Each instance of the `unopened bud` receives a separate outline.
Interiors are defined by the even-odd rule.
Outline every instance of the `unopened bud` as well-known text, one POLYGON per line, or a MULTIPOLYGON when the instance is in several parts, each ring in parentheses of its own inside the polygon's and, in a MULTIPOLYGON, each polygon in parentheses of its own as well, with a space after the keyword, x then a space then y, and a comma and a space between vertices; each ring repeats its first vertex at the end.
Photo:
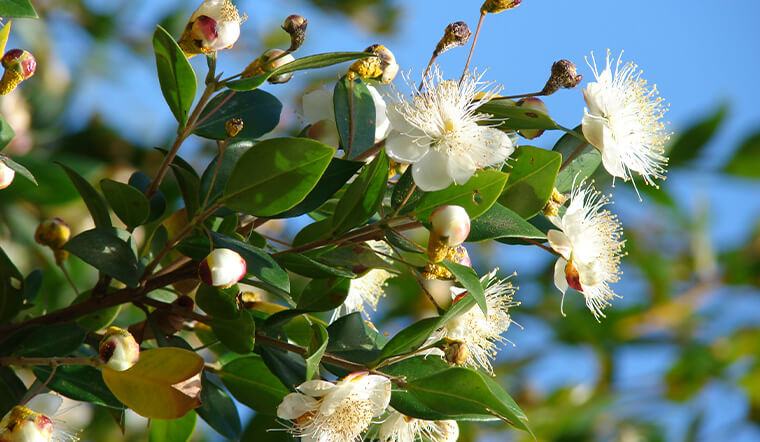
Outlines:
POLYGON ((442 346, 442 350, 444 351, 445 359, 449 364, 460 366, 465 364, 469 357, 470 353, 465 343, 458 340, 446 339, 446 342, 442 346))
POLYGON ((30 52, 20 49, 11 49, 5 53, 1 60, 2 65, 5 70, 0 82, 0 95, 6 95, 11 92, 23 81, 33 76, 36 70, 36 61, 34 57, 30 52))
POLYGON ((192 15, 178 43, 182 50, 188 55, 201 54, 210 54, 220 50, 227 49, 233 46, 240 36, 240 25, 245 21, 246 17, 240 15, 234 4, 229 0, 205 0, 192 15))
POLYGON ((434 56, 438 56, 453 48, 464 46, 472 35, 471 31, 466 23, 462 21, 458 21, 450 24, 446 27, 444 35, 437 45, 434 52, 434 56))
POLYGON ((233 118, 225 121, 225 128, 228 138, 234 138, 243 130, 244 126, 244 121, 240 118, 233 118))
POLYGON ((550 77, 542 91, 542 95, 548 96, 559 90, 560 88, 571 89, 577 86, 582 80, 583 76, 577 73, 577 69, 574 63, 568 60, 564 59, 556 62, 552 65, 550 77))
POLYGON ((10 186, 15 178, 15 171, 9 167, 0 159, 0 190, 4 189, 10 186))
POLYGON ((0 441, 5 442, 48 442, 53 440, 53 423, 50 418, 27 407, 21 405, 17 405, 12 408, 3 418, 0 422, 0 441))
MULTIPOLYGON (((289 52, 278 49, 270 49, 263 54, 247 66, 242 73, 242 78, 247 78, 267 73, 296 60, 289 52)), ((268 82, 274 84, 280 84, 288 82, 293 76, 293 72, 268 77, 268 82)))
POLYGON ((290 15, 285 20, 281 28, 290 35, 291 41, 289 52, 294 52, 302 46, 305 40, 306 30, 308 25, 308 21, 305 17, 298 15, 290 15))
POLYGON ((469 215, 463 207, 454 205, 447 205, 439 207, 433 211, 430 217, 430 221, 432 226, 432 233, 441 241, 448 246, 453 247, 460 245, 466 240, 470 232, 470 228, 471 224, 469 215))
MULTIPOLYGON (((523 98, 517 102, 517 106, 537 111, 548 115, 548 110, 544 102, 540 99, 536 97, 530 97, 528 98, 523 98)), ((540 137, 544 133, 544 129, 522 129, 517 132, 523 137, 530 140, 540 137)))
POLYGON ((70 238, 71 232, 70 228, 67 223, 60 218, 57 217, 43 221, 39 224, 35 232, 35 241, 40 244, 49 247, 54 250, 59 250, 67 243, 70 238))
POLYGON ((481 8, 481 13, 486 13, 497 14, 507 10, 515 8, 521 4, 522 0, 486 0, 481 8))
POLYGON ((140 354, 140 346, 129 331, 111 325, 106 331, 99 345, 99 357, 104 364, 116 371, 124 371, 130 368, 138 362, 140 354))
POLYGON ((199 267, 199 275, 201 280, 207 285, 219 288, 227 288, 232 286, 244 278, 247 272, 247 265, 245 260, 235 251, 228 249, 221 248, 219 249, 214 249, 201 263, 199 267))
POLYGON ((396 61, 394 54, 389 49, 382 45, 374 44, 363 51, 372 54, 376 57, 370 57, 359 60, 352 64, 349 69, 349 76, 352 78, 356 76, 366 80, 368 79, 380 81, 385 84, 391 83, 395 78, 400 68, 396 61))

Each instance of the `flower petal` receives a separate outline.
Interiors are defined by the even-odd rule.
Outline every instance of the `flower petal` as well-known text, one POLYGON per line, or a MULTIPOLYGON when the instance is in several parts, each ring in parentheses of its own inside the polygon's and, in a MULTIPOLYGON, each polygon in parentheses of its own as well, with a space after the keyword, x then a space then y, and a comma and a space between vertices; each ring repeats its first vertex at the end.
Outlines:
POLYGON ((469 154, 454 156, 449 154, 448 159, 447 172, 456 184, 461 185, 466 183, 470 179, 477 169, 477 166, 469 154))
POLYGON ((604 134, 606 123, 605 119, 594 115, 586 111, 582 122, 582 132, 589 143, 603 152, 605 148, 604 139, 604 134))
POLYGON ((300 417, 309 412, 317 409, 319 405, 318 401, 312 397, 297 393, 290 393, 284 397, 283 401, 279 405, 277 409, 277 416, 282 419, 292 420, 300 417))
POLYGON ((548 241, 553 250, 560 254, 565 260, 570 259, 572 251, 572 244, 570 240, 566 234, 561 231, 552 229, 548 231, 547 236, 548 241))
POLYGON ((411 137, 402 134, 394 131, 388 138, 385 145, 386 152, 390 158, 398 162, 405 163, 415 163, 421 159, 430 148, 418 146, 411 137))
POLYGON ((311 381, 307 381, 298 386, 297 389, 303 393, 310 396, 315 397, 321 397, 327 394, 335 388, 336 388, 336 385, 330 382, 325 381, 321 380, 313 380, 311 381))
POLYGON ((367 375, 362 381, 364 384, 368 394, 368 398, 374 407, 374 416, 376 417, 382 414, 388 406, 391 398, 391 383, 389 379, 383 376, 373 375, 367 375))
POLYGON ((606 148, 602 150, 602 161, 605 168, 610 175, 624 179, 624 180, 628 178, 623 161, 619 154, 619 149, 613 139, 612 136, 611 130, 605 129, 603 133, 604 143, 606 148))
POLYGON ((568 261, 563 258, 559 258, 555 264, 554 273, 554 282, 556 286, 564 295, 569 287, 567 281, 565 271, 566 266, 568 261))
POLYGON ((454 180, 448 175, 447 156, 435 150, 429 149, 427 153, 418 161, 413 166, 413 175, 414 181, 419 188, 424 191, 435 191, 447 188, 454 180))
POLYGON ((387 108, 387 105, 383 97, 374 86, 368 85, 367 87, 373 99, 375 106, 376 122, 375 141, 376 143, 387 137, 391 129, 391 124, 386 112, 387 108))
POLYGON ((313 124, 323 120, 328 120, 335 121, 334 107, 333 102, 333 94, 331 91, 324 89, 318 89, 303 96, 303 112, 304 118, 308 123, 313 124))

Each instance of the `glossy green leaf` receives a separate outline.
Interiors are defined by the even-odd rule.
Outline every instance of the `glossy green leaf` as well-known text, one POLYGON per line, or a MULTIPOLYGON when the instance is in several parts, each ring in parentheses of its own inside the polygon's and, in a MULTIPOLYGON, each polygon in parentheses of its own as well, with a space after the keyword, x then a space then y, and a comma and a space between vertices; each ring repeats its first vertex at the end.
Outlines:
POLYGON ((84 341, 86 336, 86 331, 77 325, 68 323, 70 324, 56 324, 35 328, 30 331, 19 344, 15 354, 20 356, 39 357, 67 356, 77 350, 84 341))
POLYGON ((327 330, 321 324, 315 323, 311 326, 313 334, 306 353, 304 357, 306 364, 306 379, 310 380, 319 374, 319 366, 328 344, 329 338, 327 330))
POLYGON ((8 122, 4 118, 0 117, 0 151, 6 147, 12 140, 15 136, 15 132, 8 122))
POLYGON ((247 272, 261 280, 285 292, 290 292, 290 280, 288 275, 267 252, 244 242, 216 233, 212 233, 212 238, 217 248, 228 248, 233 250, 240 254, 245 260, 247 264, 247 272))
POLYGON ((21 309, 23 302, 23 276, 1 247, 0 249, 0 321, 5 322, 16 316, 21 309))
POLYGON ((228 88, 237 91, 246 91, 255 89, 262 85, 269 77, 302 70, 322 68, 345 62, 373 56, 365 52, 337 52, 329 53, 317 54, 300 58, 290 63, 284 65, 270 72, 260 75, 233 81, 227 84, 228 88))
POLYGON ((741 144, 731 159, 724 168, 725 172, 734 175, 749 178, 760 178, 760 132, 757 132, 747 137, 741 144))
POLYGON ((326 239, 333 236, 333 225, 331 217, 307 225, 297 233, 292 242, 292 247, 297 247, 314 242, 326 239))
POLYGON ((299 310, 316 312, 332 310, 343 304, 348 294, 350 288, 351 280, 344 278, 331 278, 329 279, 314 279, 305 287, 298 301, 297 307, 299 310))
POLYGON ((233 360, 223 366, 219 374, 224 384, 238 401, 258 412, 266 414, 275 415, 277 407, 289 390, 269 370, 259 355, 255 354, 233 360))
POLYGON ((146 196, 139 190, 129 185, 108 179, 101 180, 101 188, 106 199, 113 210, 119 218, 127 227, 132 229, 144 223, 150 214, 150 203, 146 196))
POLYGON ((209 202, 213 202, 222 194, 232 172, 242 155, 255 145, 252 140, 240 140, 229 144, 226 149, 212 189, 212 179, 214 170, 216 167, 217 156, 212 160, 204 171, 201 178, 200 200, 201 202, 210 191, 209 202))
POLYGON ((501 194, 508 179, 508 174, 494 170, 480 170, 468 182, 462 185, 454 184, 444 190, 425 193, 420 199, 415 209, 418 219, 427 220, 434 209, 443 205, 458 205, 463 207, 473 220, 487 211, 496 201, 501 194))
POLYGON ((477 274, 472 267, 467 266, 448 261, 443 261, 441 264, 453 274, 456 279, 467 291, 474 298, 484 315, 488 315, 487 306, 484 289, 477 274))
POLYGON ((212 428, 220 434, 228 439, 237 440, 240 436, 242 429, 240 418, 236 405, 224 388, 217 376, 204 371, 201 375, 201 406, 194 411, 212 428))
POLYGON ((299 138, 280 138, 263 141, 257 144, 242 155, 231 173, 223 198, 227 206, 231 209, 258 216, 276 215, 297 205, 311 192, 327 168, 334 154, 334 149, 315 141, 299 138))
POLYGON ((171 167, 180 189, 186 210, 189 218, 192 218, 197 212, 200 206, 200 178, 195 172, 172 163, 171 167))
MULTIPOLYGON (((600 152, 591 145, 570 134, 565 134, 554 146, 553 151, 561 153, 563 157, 561 169, 557 176, 555 186, 559 192, 566 193, 570 191, 574 182, 579 182, 591 176, 597 169, 602 161, 600 152)), ((577 127, 576 132, 580 132, 580 127, 577 127)))
POLYGON ((338 233, 346 232, 352 228, 364 224, 373 215, 377 212, 385 193, 389 167, 389 159, 382 150, 375 158, 350 185, 338 203, 333 218, 333 229, 338 233))
POLYGON ((429 338, 433 332, 441 326, 441 317, 430 317, 418 321, 402 330, 393 337, 383 348, 378 358, 377 363, 391 357, 410 353, 415 351, 421 347, 429 338))
POLYGON ((163 95, 170 109, 180 125, 184 126, 187 121, 192 104, 195 98, 197 80, 193 70, 185 55, 171 35, 161 26, 157 26, 153 38, 153 45, 155 53, 158 76, 163 95))
POLYGON ((237 285, 224 289, 220 289, 203 284, 197 290, 195 299, 199 307, 205 312, 215 318, 226 319, 235 319, 240 313, 237 300, 239 289, 237 285))
POLYGON ((0 17, 9 18, 38 18, 38 15, 34 8, 29 0, 5 0, 0 3, 0 17))
POLYGON ((24 166, 13 160, 9 157, 0 154, 0 162, 4 163, 8 167, 18 174, 26 179, 36 186, 39 185, 34 175, 24 166))
POLYGON ((189 440, 193 433, 196 425, 197 416, 195 412, 190 412, 180 418, 172 420, 152 419, 149 425, 149 442, 185 442, 189 440))
POLYGON ((467 240, 469 242, 478 242, 493 239, 504 239, 508 238, 517 239, 522 239, 545 240, 545 234, 516 213, 496 202, 486 213, 472 221, 470 233, 467 240))
MULTIPOLYGON (((71 365, 58 367, 53 378, 48 384, 48 388, 64 396, 74 400, 112 408, 123 409, 123 405, 110 391, 103 381, 99 370, 90 366, 78 366, 71 365)), ((44 382, 50 378, 53 370, 49 367, 38 366, 33 369, 35 375, 39 381, 44 382)))
POLYGON ((239 442, 296 442, 296 439, 289 433, 285 431, 272 431, 273 428, 277 428, 281 425, 281 421, 277 417, 261 414, 257 414, 251 419, 242 436, 239 442))
POLYGON ((75 171, 64 164, 58 163, 63 169, 83 199, 88 209, 97 228, 106 229, 112 227, 111 221, 107 205, 104 199, 90 183, 75 171))
POLYGON ((240 312, 239 316, 234 319, 228 319, 214 318, 211 323, 211 327, 215 334, 224 345, 234 352, 241 354, 247 354, 253 351, 255 336, 255 324, 251 315, 248 311, 245 310, 240 312))
MULTIPOLYGON (((150 213, 147 222, 152 222, 162 217, 166 210, 167 206, 166 198, 162 191, 159 189, 149 198, 150 206, 150 213)), ((128 184, 144 193, 149 189, 152 179, 142 172, 138 171, 131 175, 128 181, 128 184)))
POLYGON ((0 367, 0 414, 4 416, 12 408, 20 403, 27 390, 23 382, 19 379, 11 368, 7 367, 0 367))
POLYGON ((369 363, 375 360, 379 354, 381 348, 386 344, 386 339, 373 327, 367 324, 359 311, 339 318, 330 324, 327 329, 329 337, 327 352, 334 355, 342 356, 350 360, 362 363, 369 363))
POLYGON ((520 146, 512 157, 514 161, 509 162, 509 167, 504 170, 510 173, 502 195, 498 198, 499 203, 526 219, 530 218, 542 210, 551 196, 557 175, 562 162, 562 157, 559 153, 530 146, 520 146))
POLYGON ((342 268, 337 268, 326 264, 303 254, 292 253, 276 256, 277 262, 285 268, 300 275, 312 278, 328 278, 334 276, 348 278, 353 278, 357 275, 349 270, 342 268))
POLYGON ((111 229, 100 229, 96 228, 81 233, 70 240, 64 247, 68 251, 102 272, 132 287, 137 287, 141 273, 137 260, 131 247, 117 236, 111 229))
POLYGON ((241 139, 252 139, 261 137, 276 128, 279 123, 282 110, 282 103, 274 96, 264 91, 257 90, 243 92, 225 91, 217 95, 206 105, 199 118, 199 123, 194 131, 196 135, 210 139, 223 140, 228 138, 224 123, 233 118, 239 118, 244 122, 243 130, 236 136, 241 139))
POLYGON ((342 146, 348 159, 353 159, 364 153, 374 145, 375 140, 376 113, 374 100, 367 86, 361 78, 350 80, 345 76, 335 84, 333 100, 335 119, 342 146))
POLYGON ((412 174, 413 168, 409 167, 401 176, 394 187, 391 197, 391 207, 396 211, 403 203, 404 205, 399 213, 404 214, 409 212, 416 206, 420 199, 425 193, 416 188, 412 174), (412 192, 410 196, 408 194, 412 192))
POLYGON ((714 138, 726 119, 729 113, 729 106, 724 103, 716 108, 715 110, 677 135, 667 148, 669 160, 669 165, 672 167, 682 166, 697 158, 702 150, 714 138))
MULTIPOLYGON (((552 130, 561 128, 550 116, 538 110, 517 106, 515 102, 510 100, 493 100, 480 106, 477 111, 484 113, 491 114, 494 120, 504 120, 498 127, 500 130, 513 131, 520 129, 535 129, 552 130)), ((490 121, 489 124, 494 124, 490 121)))

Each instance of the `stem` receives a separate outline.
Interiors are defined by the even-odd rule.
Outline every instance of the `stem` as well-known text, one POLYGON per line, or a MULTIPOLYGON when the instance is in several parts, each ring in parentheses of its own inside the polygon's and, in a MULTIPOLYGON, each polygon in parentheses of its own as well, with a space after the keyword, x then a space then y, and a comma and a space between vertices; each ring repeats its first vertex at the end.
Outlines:
POLYGON ((58 266, 61 270, 65 278, 77 296, 81 295, 79 291, 70 274, 66 268, 63 262, 58 262, 57 264, 58 266))
POLYGON ((423 88, 425 83, 425 79, 426 79, 432 66, 436 60, 439 54, 435 53, 434 51, 423 73, 421 81, 419 86, 417 90, 421 92, 423 88))
POLYGON ((49 358, 39 357, 24 357, 8 356, 6 357, 0 357, 0 366, 50 366, 54 368, 58 366, 67 365, 80 365, 97 366, 101 365, 101 361, 97 358, 93 357, 53 357, 49 358))
POLYGON ((383 148, 385 144, 385 139, 375 144, 367 150, 353 159, 356 161, 364 161, 372 156, 376 154, 383 148))
POLYGON ((575 159, 581 154, 584 149, 585 149, 586 145, 585 143, 581 143, 564 161, 561 166, 559 170, 562 171, 575 159))
POLYGON ((467 74, 474 52, 484 20, 487 14, 488 13, 482 10, 476 29, 471 47, 465 65, 461 78, 459 83, 461 84, 464 80, 467 74))
POLYGON ((408 192, 397 209, 393 212, 393 217, 396 217, 403 208, 408 202, 417 188, 417 184, 412 184, 408 192))
POLYGON ((215 165, 209 186, 208 192, 206 194, 203 203, 201 207, 205 208, 209 201, 211 195, 214 189, 215 184, 222 164, 227 145, 228 145, 228 140, 217 141, 218 153, 215 165))
POLYGON ((501 96, 493 98, 489 101, 506 100, 510 100, 522 98, 534 97, 543 96, 545 95, 542 91, 537 92, 520 94, 508 96, 501 96))
POLYGON ((559 255, 559 253, 558 253, 551 248, 537 241, 529 239, 526 239, 526 241, 543 249, 554 255, 559 255))

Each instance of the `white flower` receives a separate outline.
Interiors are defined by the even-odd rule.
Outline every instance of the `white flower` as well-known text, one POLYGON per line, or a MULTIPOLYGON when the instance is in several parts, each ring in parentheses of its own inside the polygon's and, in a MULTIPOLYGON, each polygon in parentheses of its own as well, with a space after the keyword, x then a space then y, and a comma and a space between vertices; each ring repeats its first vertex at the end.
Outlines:
POLYGON ((489 85, 480 81, 481 77, 468 74, 461 83, 443 79, 440 71, 436 65, 424 82, 424 88, 411 98, 400 96, 398 101, 389 107, 388 112, 393 130, 386 143, 386 153, 396 162, 413 164, 413 177, 417 186, 424 191, 432 191, 444 189, 453 183, 464 185, 478 169, 490 166, 500 166, 513 152, 515 147, 509 135, 495 128, 479 124, 490 121, 491 116, 477 112, 478 107, 495 95, 496 91, 488 89, 489 85))
POLYGON ((454 421, 432 421, 417 419, 406 416, 391 408, 390 413, 379 429, 378 437, 380 442, 414 442, 420 440, 428 442, 456 442, 459 435, 459 431, 458 424, 454 421))
MULTIPOLYGON (((333 98, 334 91, 322 88, 303 95, 303 115, 306 122, 312 125, 309 132, 310 136, 332 146, 339 146, 339 136, 337 131, 333 98)), ((375 105, 376 122, 375 127, 375 144, 386 138, 390 130, 390 122, 386 114, 386 103, 382 96, 374 86, 367 85, 375 105)))
POLYGON ((17 405, 10 410, 0 422, 0 441, 5 442, 49 442, 53 441, 53 422, 48 416, 36 412, 25 406, 17 405))
POLYGON ((666 108, 655 86, 649 87, 637 65, 631 62, 623 63, 619 57, 613 71, 611 64, 610 52, 608 50, 605 69, 599 72, 592 52, 592 68, 596 81, 588 84, 583 92, 587 106, 582 124, 583 133, 588 141, 601 151, 604 166, 610 174, 628 181, 633 178, 634 172, 642 177, 647 184, 654 185, 654 178, 665 178, 667 159, 664 155, 665 145, 670 136, 662 121, 666 108))
POLYGON ((0 159, 0 190, 4 189, 10 186, 14 179, 15 175, 15 171, 9 167, 0 159))
MULTIPOLYGON (((512 300, 516 290, 507 279, 498 279, 495 274, 499 269, 495 269, 480 279, 485 286, 485 294, 487 306, 487 316, 476 303, 468 310, 453 318, 444 325, 443 332, 443 337, 462 342, 467 350, 464 364, 474 368, 481 367, 489 373, 493 373, 491 361, 497 354, 500 344, 507 340, 501 335, 506 332, 512 322, 509 312, 510 308, 520 304, 512 300)), ((453 286, 451 290, 454 304, 465 296, 462 289, 453 286)))
POLYGON ((599 192, 581 182, 571 192, 569 207, 562 217, 550 217, 551 221, 561 230, 550 230, 547 235, 551 248, 561 255, 555 264, 554 279, 555 285, 564 294, 569 286, 583 294, 587 306, 597 319, 604 316, 602 310, 610 305, 610 301, 617 296, 610 287, 610 283, 617 282, 621 273, 619 268, 624 242, 622 238, 622 227, 616 216, 609 211, 601 209, 610 201, 599 192))
MULTIPOLYGON (((375 311, 380 298, 384 296, 387 285, 387 281, 396 275, 382 268, 373 268, 368 271, 356 279, 351 280, 348 294, 344 302, 335 312, 332 319, 334 320, 340 317, 356 312, 363 312, 368 320, 367 308, 375 311)), ((367 244, 374 250, 388 255, 393 252, 386 243, 381 241, 367 241, 367 244)), ((382 260, 390 261, 382 255, 379 255, 382 260)))
POLYGON ((199 274, 202 281, 208 285, 221 288, 228 288, 235 284, 245 277, 247 270, 247 265, 245 260, 235 251, 228 249, 221 248, 215 249, 201 262, 199 269, 199 274))
POLYGON ((205 0, 192 15, 186 28, 180 40, 180 45, 184 51, 191 54, 198 53, 209 53, 229 48, 233 46, 240 36, 240 26, 246 18, 241 17, 235 5, 229 0, 205 0))
POLYGON ((288 394, 277 408, 277 417, 293 421, 291 431, 294 436, 301 437, 303 442, 349 442, 361 440, 362 435, 374 419, 382 415, 390 402, 391 392, 391 383, 386 377, 361 373, 354 373, 335 383, 319 380, 307 381, 296 388, 301 392, 288 394))
POLYGON ((111 325, 107 330, 99 345, 99 355, 101 360, 109 367, 117 371, 124 371, 130 368, 138 362, 140 354, 140 348, 134 337, 128 331, 111 325))

